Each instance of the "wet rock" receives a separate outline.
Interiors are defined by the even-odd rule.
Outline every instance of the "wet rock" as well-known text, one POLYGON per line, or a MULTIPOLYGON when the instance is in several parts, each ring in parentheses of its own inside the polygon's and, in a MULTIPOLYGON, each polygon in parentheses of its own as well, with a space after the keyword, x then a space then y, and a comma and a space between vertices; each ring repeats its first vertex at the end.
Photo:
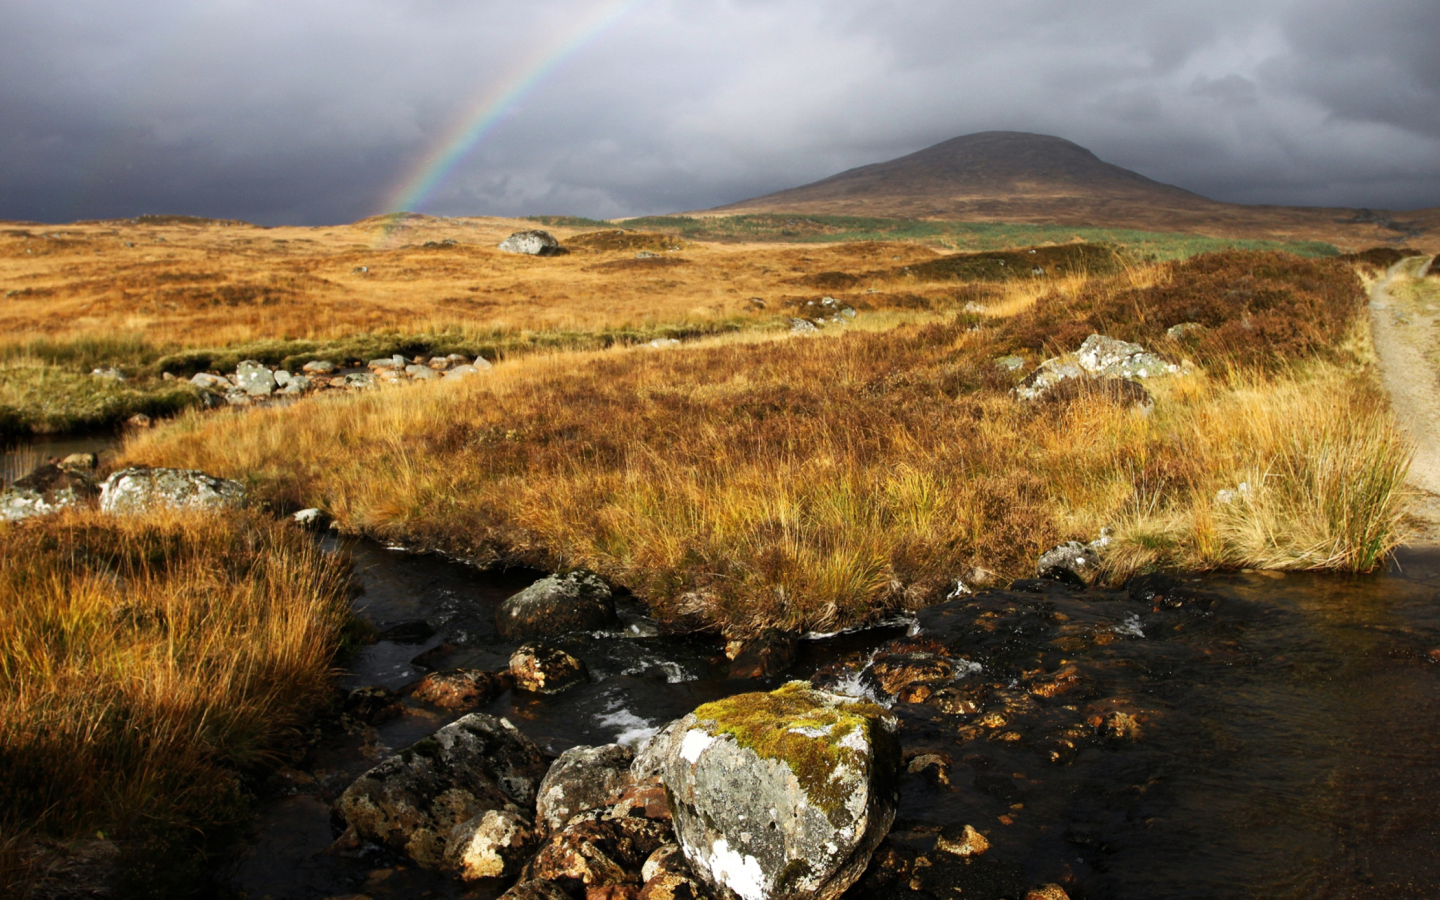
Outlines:
POLYGON ((1059 884, 1047 884, 1040 887, 1032 889, 1025 894, 1025 900, 1070 900, 1068 893, 1059 884))
POLYGON ((510 672, 518 689, 545 694, 553 694, 589 680, 588 670, 582 661, 557 647, 543 642, 531 642, 521 646, 510 658, 510 672))
POLYGON ((111 513, 139 513, 154 509, 222 508, 243 506, 246 502, 246 489, 237 482, 217 478, 195 470, 136 466, 123 469, 112 474, 100 489, 100 510, 111 513))
POLYGON ((676 835, 698 878, 721 894, 751 900, 805 897, 832 900, 857 880, 894 818, 900 759, 894 720, 875 704, 816 690, 799 681, 767 694, 745 694, 704 705, 680 721, 668 738, 663 780, 671 796, 676 835))
POLYGON ((651 854, 663 844, 672 843, 670 830, 665 823, 636 817, 609 818, 596 811, 583 816, 549 838, 527 866, 522 877, 555 882, 571 886, 576 890, 623 884, 641 885, 641 868, 651 854))
POLYGON ((445 727, 365 773, 342 794, 336 810, 361 836, 407 855, 421 866, 433 868, 444 865, 444 851, 453 828, 489 810, 520 812, 530 808, 547 766, 539 749, 506 720, 474 712, 445 727))
POLYGON ((92 505, 100 494, 100 490, 88 472, 80 469, 47 463, 41 465, 0 492, 0 520, 11 521, 52 513, 66 508, 84 508, 92 505))
POLYGON ((497 633, 506 641, 555 636, 575 631, 590 631, 614 626, 618 623, 611 591, 604 581, 592 573, 581 570, 563 575, 554 575, 540 580, 504 601, 496 613, 497 633))
POLYGON ((412 690, 412 696, 421 701, 446 709, 468 709, 488 703, 513 685, 513 679, 509 672, 490 672, 466 669, 427 674, 412 690))
POLYGON ((1091 704, 1085 708, 1085 721, 1099 736, 1114 740, 1129 741, 1139 740, 1143 735, 1145 725, 1151 716, 1123 698, 1113 698, 1091 704))
POLYGON ((254 360, 241 361, 236 370, 236 384, 250 396, 268 396, 274 392, 277 386, 277 382, 273 372, 261 363, 254 360))
POLYGON ((660 873, 655 878, 647 880, 637 896, 637 900, 708 900, 712 895, 693 878, 674 873, 660 873))
POLYGON ((943 645, 936 641, 921 639, 896 641, 876 654, 864 676, 865 680, 876 688, 904 702, 924 702, 939 686, 954 681, 957 673, 954 662, 949 658, 943 645))
POLYGON ((577 816, 592 810, 610 806, 634 782, 630 770, 635 754, 616 743, 596 747, 578 746, 566 751, 553 763, 540 784, 537 795, 536 822, 548 831, 559 831, 577 816))
POLYGON ((1022 865, 975 857, 964 858, 945 852, 938 852, 926 855, 918 855, 912 863, 906 887, 911 891, 923 892, 935 897, 1019 897, 1025 889, 1025 873, 1022 865))
POLYGON ((935 850, 963 858, 971 858, 983 855, 990 847, 990 842, 986 837, 968 824, 961 827, 952 826, 943 830, 937 838, 935 850))
POLYGON ((572 900, 571 896, 558 885, 552 882, 536 880, 518 883, 502 894, 498 900, 572 900))
POLYGON ((585 900, 638 900, 642 889, 638 886, 631 884, 623 884, 619 885, 607 885, 595 887, 588 887, 585 892, 585 900))
POLYGON ((486 879, 509 879, 518 875, 538 843, 538 837, 533 826, 524 816, 510 811, 489 810, 458 825, 451 831, 444 853, 446 867, 468 882, 486 879))
POLYGON ((315 360, 306 363, 301 367, 302 372, 314 375, 329 375, 335 371, 337 367, 334 363, 328 360, 315 360))
POLYGON ((381 686, 365 686, 350 691, 346 696, 341 706, 341 721, 347 730, 352 730, 357 726, 373 726, 398 717, 404 713, 404 706, 397 694, 381 686))
POLYGON ((910 774, 918 774, 923 776, 932 787, 950 787, 949 770, 951 763, 948 755, 932 753, 922 753, 910 758, 906 765, 906 772, 910 774))
POLYGON ((1065 696, 1073 696, 1083 691, 1084 681, 1078 668, 1073 665, 1065 665, 1053 673, 1032 680, 1028 689, 1032 695, 1049 699, 1065 696))
POLYGON ((726 650, 732 661, 729 672, 730 679, 754 679, 775 677, 787 670, 794 662, 797 643, 796 635, 775 629, 769 629, 756 638, 736 642, 733 655, 726 650))
POLYGON ((498 247, 502 252, 541 256, 550 256, 558 254, 563 251, 559 241, 546 231, 540 230, 528 230, 514 233, 501 242, 498 247))

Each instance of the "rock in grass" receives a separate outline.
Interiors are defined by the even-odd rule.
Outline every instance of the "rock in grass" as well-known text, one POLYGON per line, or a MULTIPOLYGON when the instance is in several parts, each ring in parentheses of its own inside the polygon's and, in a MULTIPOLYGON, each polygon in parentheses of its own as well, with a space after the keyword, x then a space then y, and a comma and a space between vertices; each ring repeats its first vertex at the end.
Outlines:
POLYGON ((238 386, 248 394, 252 396, 267 396, 273 393, 277 387, 277 383, 274 373, 260 362, 253 360, 245 360, 238 365, 236 371, 236 381, 238 386))
POLYGON ((630 750, 616 743, 596 747, 578 746, 566 751, 552 765, 539 786, 537 798, 536 821, 547 830, 556 831, 566 826, 573 818, 588 811, 611 805, 633 782, 630 767, 634 757, 630 750))
POLYGON ((1013 393, 1021 400, 1031 401, 1045 398, 1061 384, 1072 379, 1117 379, 1130 381, 1180 372, 1179 367, 1147 351, 1139 345, 1092 333, 1073 354, 1044 361, 1021 382, 1013 393))
POLYGON ((844 892, 863 872, 874 849, 887 833, 895 815, 900 758, 894 720, 875 704, 816 690, 802 682, 793 682, 773 692, 744 694, 701 706, 682 720, 669 737, 662 777, 672 801, 675 832, 695 875, 723 896, 745 900, 831 900, 844 892))
POLYGON ((138 513, 161 508, 219 508, 244 506, 246 501, 246 490, 240 483, 214 477, 196 470, 135 466, 112 473, 100 490, 100 509, 109 513, 138 513))
POLYGON ((589 674, 584 662, 555 646, 542 642, 529 642, 517 649, 510 659, 510 673, 517 688, 537 693, 553 694, 589 680, 589 674))
POLYGON ((581 570, 562 575, 553 575, 538 581, 504 601, 496 613, 497 632, 504 640, 518 640, 559 635, 575 631, 589 631, 613 626, 618 623, 612 594, 608 586, 595 574, 581 570))
POLYGON ((101 492, 85 469, 78 466, 66 466, 46 463, 39 466, 29 474, 18 479, 0 493, 0 520, 11 521, 52 513, 67 508, 90 506, 101 492))
POLYGON ((553 256, 563 251, 557 239, 544 230, 529 230, 514 233, 501 242, 498 247, 502 252, 542 256, 553 256))
POLYGON ((456 827, 490 810, 524 812, 532 807, 537 789, 547 767, 540 750, 506 720, 474 712, 445 727, 365 773, 344 792, 337 804, 337 811, 362 836, 406 855, 422 866, 436 869, 445 865, 445 850, 456 827))
POLYGON ((201 389, 210 390, 227 391, 233 386, 224 376, 201 372, 196 374, 189 380, 190 384, 201 389))

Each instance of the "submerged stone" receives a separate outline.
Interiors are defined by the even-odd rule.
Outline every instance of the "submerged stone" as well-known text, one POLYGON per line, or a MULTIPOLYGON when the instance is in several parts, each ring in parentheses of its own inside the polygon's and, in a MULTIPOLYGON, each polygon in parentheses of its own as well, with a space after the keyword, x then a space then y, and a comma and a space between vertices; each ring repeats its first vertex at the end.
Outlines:
POLYGON ((804 682, 794 682, 773 692, 744 694, 702 706, 681 720, 668 737, 662 777, 671 798, 676 836, 697 877, 723 896, 752 900, 830 900, 840 895, 862 874, 871 854, 891 826, 895 813, 900 757, 894 720, 873 703, 813 689, 804 682))

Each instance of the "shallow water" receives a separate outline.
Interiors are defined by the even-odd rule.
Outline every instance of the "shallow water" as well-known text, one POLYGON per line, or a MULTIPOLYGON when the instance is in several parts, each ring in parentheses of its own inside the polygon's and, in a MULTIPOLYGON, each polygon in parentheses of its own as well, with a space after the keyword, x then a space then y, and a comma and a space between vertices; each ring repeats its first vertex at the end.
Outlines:
MULTIPOLYGON (((1403 553, 1389 571, 1370 577, 1228 574, 1193 580, 1206 600, 1174 610, 1103 592, 997 595, 990 601, 1011 611, 978 630, 969 603, 921 612, 921 637, 936 637, 977 665, 962 680, 1017 686, 1027 662, 1080 665, 1093 702, 1117 698, 1146 713, 1139 740, 1092 739, 1059 763, 1050 760, 1046 729, 1079 720, 1085 704, 1053 700, 1008 731, 978 736, 961 721, 922 704, 895 704, 907 757, 928 752, 948 760, 943 781, 930 770, 906 775, 892 845, 926 853, 941 827, 969 823, 990 836, 988 861, 1030 884, 1063 882, 1073 898, 1251 898, 1434 897, 1440 892, 1440 666, 1428 654, 1440 648, 1440 553, 1403 553)), ((490 705, 552 754, 581 743, 633 742, 705 701, 826 670, 852 684, 875 649, 907 633, 903 623, 803 643, 791 672, 771 682, 731 681, 717 639, 662 637, 638 607, 624 608, 625 629, 571 638, 566 648, 587 662, 593 681, 551 698, 510 691, 490 705)), ((224 873, 229 888, 253 897, 314 898, 354 891, 374 897, 461 896, 462 887, 377 852, 354 860, 320 853, 338 831, 326 806, 358 773, 456 716, 412 704, 409 713, 370 732, 329 738, 306 763, 317 783, 278 787, 248 850, 224 873)), ((439 667, 503 668, 513 647, 493 634, 495 605, 541 573, 488 574, 436 557, 410 555, 361 542, 348 545, 366 590, 355 606, 381 628, 423 618, 437 633, 419 644, 382 640, 360 654, 345 682, 401 687, 425 671, 409 661, 447 640, 455 648, 429 661, 439 667)))

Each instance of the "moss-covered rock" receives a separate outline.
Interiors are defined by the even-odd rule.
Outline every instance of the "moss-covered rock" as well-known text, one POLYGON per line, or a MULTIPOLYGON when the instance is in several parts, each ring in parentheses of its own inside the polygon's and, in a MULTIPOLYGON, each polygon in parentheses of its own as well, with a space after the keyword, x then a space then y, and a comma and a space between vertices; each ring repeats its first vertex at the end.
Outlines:
POLYGON ((700 706, 669 734, 662 776, 670 797, 677 837, 697 875, 723 896, 752 900, 807 897, 822 900, 839 896, 860 874, 894 818, 900 754, 892 717, 873 703, 815 690, 804 682, 793 682, 773 692, 744 694, 700 706))

